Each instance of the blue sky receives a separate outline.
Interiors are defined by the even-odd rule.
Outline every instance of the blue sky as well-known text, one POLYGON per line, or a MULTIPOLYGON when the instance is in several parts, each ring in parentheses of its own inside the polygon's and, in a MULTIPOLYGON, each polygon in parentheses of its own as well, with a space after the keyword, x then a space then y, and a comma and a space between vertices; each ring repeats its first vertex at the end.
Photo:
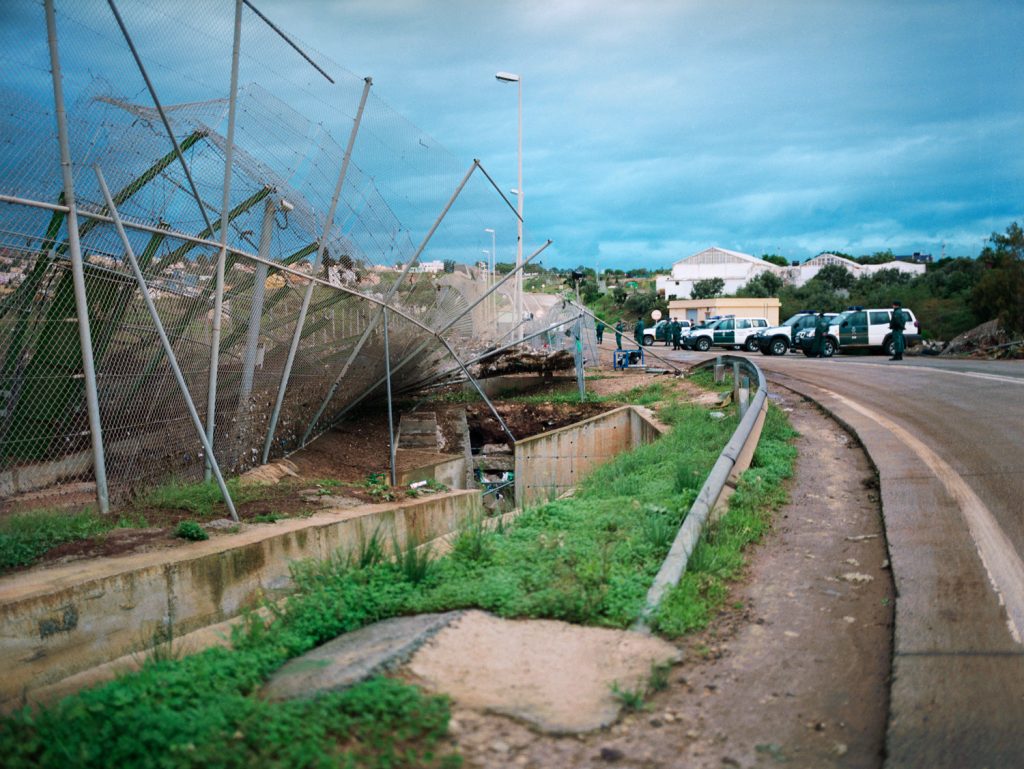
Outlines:
MULTIPOLYGON (((499 69, 523 75, 526 251, 552 238, 544 263, 557 266, 662 267, 710 245, 801 260, 828 249, 860 255, 880 250, 976 256, 989 234, 1024 218, 1024 61, 1020 46, 1024 9, 1021 0, 950 2, 852 0, 623 2, 563 0, 502 2, 453 0, 255 0, 258 7, 296 38, 360 76, 373 76, 375 93, 457 157, 460 169, 477 157, 505 190, 516 185, 516 87, 493 79, 499 69)), ((196 85, 192 100, 226 92, 226 74, 211 71, 202 57, 181 57, 174 33, 163 27, 145 28, 146 11, 163 0, 120 0, 119 5, 140 37, 151 36, 143 54, 174 64, 152 70, 167 103, 196 85)), ((39 2, 0 0, 0 45, 45 51, 39 2)), ((146 99, 122 53, 84 44, 78 69, 117 81, 130 98, 146 99)), ((108 31, 109 12, 99 0, 57 0, 58 11, 108 31)), ((198 6, 221 19, 195 18, 196 28, 225 30, 232 3, 211 0, 198 6)), ((47 85, 45 66, 25 73, 6 65, 4 78, 47 85)), ((499 259, 511 259, 514 225, 504 216, 499 237, 499 259)), ((77 53, 70 44, 62 55, 72 64, 77 53)), ((345 136, 344 120, 336 121, 335 136, 345 136)), ((475 223, 482 248, 491 245, 475 223)))
POLYGON ((555 241, 548 263, 659 267, 712 244, 752 253, 777 252, 799 260, 823 251, 921 253, 975 256, 990 232, 1001 231, 1024 213, 1024 56, 1020 44, 1024 15, 1022 2, 934 2, 857 0, 629 2, 619 0, 487 2, 382 0, 329 3, 264 0, 263 6, 300 37, 358 74, 373 75, 377 92, 459 156, 479 157, 508 188, 515 184, 515 87, 494 81, 498 69, 523 75, 525 201, 528 244, 550 237, 555 241))

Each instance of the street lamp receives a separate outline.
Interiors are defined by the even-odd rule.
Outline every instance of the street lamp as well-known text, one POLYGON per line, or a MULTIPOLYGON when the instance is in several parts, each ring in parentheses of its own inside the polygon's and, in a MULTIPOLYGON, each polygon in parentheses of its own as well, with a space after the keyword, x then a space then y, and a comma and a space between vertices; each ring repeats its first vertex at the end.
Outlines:
POLYGON ((518 138, 517 161, 518 169, 517 190, 517 245, 516 260, 517 274, 515 284, 515 300, 514 304, 515 320, 518 330, 515 334, 517 339, 522 339, 523 293, 522 273, 523 235, 523 209, 524 203, 522 165, 522 80, 520 75, 506 72, 497 72, 495 78, 502 82, 513 82, 517 84, 518 96, 518 138))

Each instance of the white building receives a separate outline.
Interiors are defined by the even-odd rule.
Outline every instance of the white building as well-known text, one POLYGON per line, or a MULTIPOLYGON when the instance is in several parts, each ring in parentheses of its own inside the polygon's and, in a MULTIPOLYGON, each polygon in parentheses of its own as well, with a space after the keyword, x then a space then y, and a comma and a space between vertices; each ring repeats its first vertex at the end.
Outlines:
POLYGON ((656 281, 656 289, 668 299, 689 299, 695 282, 701 280, 720 278, 724 281, 723 295, 731 295, 759 274, 766 272, 772 272, 788 284, 799 286, 810 280, 827 264, 838 264, 848 270, 854 278, 875 273, 882 270, 892 269, 911 274, 924 274, 926 265, 900 261, 894 261, 881 264, 864 265, 833 254, 821 254, 800 265, 783 267, 751 255, 716 247, 710 247, 674 263, 670 276, 659 276, 656 281))

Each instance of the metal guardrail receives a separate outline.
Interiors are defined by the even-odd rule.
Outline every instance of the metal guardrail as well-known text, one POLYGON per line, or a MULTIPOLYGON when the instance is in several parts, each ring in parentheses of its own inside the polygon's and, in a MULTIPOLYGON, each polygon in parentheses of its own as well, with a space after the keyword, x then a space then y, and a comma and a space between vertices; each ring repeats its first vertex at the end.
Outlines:
POLYGON ((724 489, 738 462, 751 455, 759 439, 768 395, 764 374, 753 362, 741 356, 722 355, 695 365, 690 371, 710 368, 723 363, 732 363, 735 370, 745 369, 757 383, 757 391, 729 441, 721 453, 690 509, 648 593, 644 611, 634 630, 648 630, 647 621, 669 588, 677 584, 685 571, 688 561, 694 550, 709 516, 721 497, 724 489))

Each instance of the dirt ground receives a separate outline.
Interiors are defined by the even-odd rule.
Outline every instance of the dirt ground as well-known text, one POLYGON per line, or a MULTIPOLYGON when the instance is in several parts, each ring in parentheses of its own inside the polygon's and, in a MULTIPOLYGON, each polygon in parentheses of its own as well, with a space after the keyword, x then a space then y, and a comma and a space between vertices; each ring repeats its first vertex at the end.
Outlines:
POLYGON ((451 732, 469 767, 524 767, 578 769, 585 767, 808 767, 878 767, 882 764, 891 650, 893 591, 877 495, 875 474, 860 446, 811 404, 788 392, 775 402, 787 410, 798 432, 800 453, 788 504, 779 512, 772 532, 748 554, 747 577, 733 588, 726 608, 704 632, 680 641, 685 660, 673 669, 668 689, 649 698, 644 711, 628 715, 611 728, 580 737, 546 737, 511 719, 475 711, 455 703, 451 732))

